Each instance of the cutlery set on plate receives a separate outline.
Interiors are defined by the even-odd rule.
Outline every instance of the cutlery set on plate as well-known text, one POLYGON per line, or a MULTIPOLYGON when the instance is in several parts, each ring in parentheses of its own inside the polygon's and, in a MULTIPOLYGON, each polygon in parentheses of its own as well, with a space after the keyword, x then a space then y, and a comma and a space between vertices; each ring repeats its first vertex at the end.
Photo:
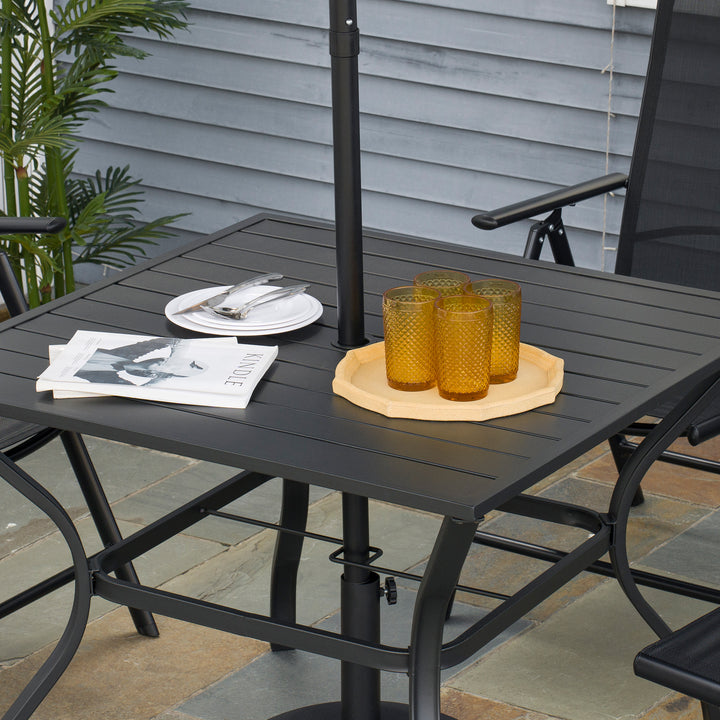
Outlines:
POLYGON ((182 327, 204 333, 220 335, 256 335, 273 334, 297 329, 313 322, 322 315, 322 306, 316 299, 305 293, 310 284, 301 284, 282 287, 267 285, 272 281, 282 279, 282 274, 268 273, 248 279, 232 286, 216 288, 206 288, 188 293, 173 299, 166 307, 165 313, 169 320, 182 327))

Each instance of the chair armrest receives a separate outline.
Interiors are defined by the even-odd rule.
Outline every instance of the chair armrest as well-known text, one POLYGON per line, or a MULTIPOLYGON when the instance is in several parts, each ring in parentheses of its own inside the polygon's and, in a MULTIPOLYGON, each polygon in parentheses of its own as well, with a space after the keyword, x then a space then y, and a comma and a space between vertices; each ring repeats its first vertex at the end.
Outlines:
POLYGON ((687 439, 690 445, 696 446, 720 434, 720 415, 716 415, 708 418, 701 418, 690 424, 687 430, 687 439))
MULTIPOLYGON (((0 218, 0 235, 20 233, 45 234, 55 234, 62 230, 68 223, 64 217, 23 217, 5 216, 0 218)), ((28 309, 28 305, 21 288, 17 281, 8 257, 5 252, 0 251, 0 293, 11 316, 19 315, 28 309)))
POLYGON ((0 251, 0 292, 10 316, 14 317, 21 314, 29 309, 29 307, 21 288, 16 278, 6 252, 0 251))
POLYGON ((53 234, 57 233, 65 227, 67 223, 66 219, 61 217, 30 218, 26 217, 14 217, 6 216, 0 218, 0 234, 30 233, 35 234, 53 234))
POLYGON ((596 196, 627 185, 627 175, 620 173, 614 173, 587 181, 491 211, 478 214, 472 218, 473 225, 485 230, 490 230, 555 209, 570 205, 585 199, 596 196))

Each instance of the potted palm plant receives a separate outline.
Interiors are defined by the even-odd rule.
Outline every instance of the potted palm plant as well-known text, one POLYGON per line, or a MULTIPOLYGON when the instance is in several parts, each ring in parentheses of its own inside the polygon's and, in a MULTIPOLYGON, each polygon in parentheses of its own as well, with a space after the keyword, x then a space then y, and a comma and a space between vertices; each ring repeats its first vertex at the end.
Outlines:
POLYGON ((2 238, 2 247, 9 255, 19 279, 24 282, 29 304, 34 306, 75 289, 73 265, 81 261, 120 267, 133 263, 156 239, 170 235, 162 229, 181 215, 163 217, 147 222, 138 221, 138 204, 143 198, 138 182, 130 176, 129 168, 109 168, 88 179, 72 176, 78 130, 89 114, 102 107, 101 92, 111 91, 107 84, 118 74, 112 60, 120 56, 143 58, 147 54, 132 46, 127 34, 138 28, 163 38, 186 26, 186 0, 57 0, 53 9, 46 7, 46 0, 0 0, 0 155, 3 165, 5 214, 15 216, 62 216, 68 219, 67 228, 57 236, 13 235, 2 238))

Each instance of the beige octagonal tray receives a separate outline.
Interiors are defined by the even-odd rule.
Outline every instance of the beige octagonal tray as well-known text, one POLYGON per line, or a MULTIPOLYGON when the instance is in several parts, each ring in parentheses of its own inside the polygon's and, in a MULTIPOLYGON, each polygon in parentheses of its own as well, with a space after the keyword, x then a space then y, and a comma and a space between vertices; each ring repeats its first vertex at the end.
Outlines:
POLYGON ((521 343, 519 371, 516 380, 503 384, 492 384, 485 399, 467 402, 457 402, 440 398, 436 388, 415 392, 400 391, 389 387, 386 380, 384 356, 384 343, 380 342, 349 351, 337 366, 332 388, 335 393, 362 407, 389 417, 442 421, 480 421, 519 413, 554 402, 563 382, 563 360, 533 346, 521 343))

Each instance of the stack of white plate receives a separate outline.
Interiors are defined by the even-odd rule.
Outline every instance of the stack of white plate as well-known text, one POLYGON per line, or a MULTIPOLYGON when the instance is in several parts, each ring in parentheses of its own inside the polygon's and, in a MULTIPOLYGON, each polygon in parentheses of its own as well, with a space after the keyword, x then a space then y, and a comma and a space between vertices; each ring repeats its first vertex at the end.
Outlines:
MULTIPOLYGON (((245 336, 277 334, 299 329, 315 321, 322 315, 323 307, 316 298, 304 293, 257 306, 250 311, 246 319, 231 319, 212 314, 202 309, 180 314, 182 310, 229 289, 229 286, 207 288, 187 293, 175 298, 166 305, 165 314, 169 320, 180 327, 202 333, 214 335, 245 336)), ((221 305, 238 307, 251 300, 278 288, 278 286, 262 285, 241 290, 228 297, 221 305)))

